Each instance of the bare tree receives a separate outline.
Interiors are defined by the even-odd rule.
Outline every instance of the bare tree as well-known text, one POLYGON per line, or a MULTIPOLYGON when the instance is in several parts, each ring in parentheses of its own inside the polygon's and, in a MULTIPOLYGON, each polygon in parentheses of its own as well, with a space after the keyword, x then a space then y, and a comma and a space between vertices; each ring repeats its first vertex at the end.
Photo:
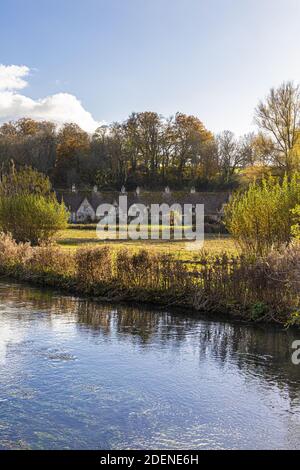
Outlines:
POLYGON ((299 131, 300 123, 300 90, 299 85, 295 86, 292 82, 285 82, 280 85, 278 89, 272 88, 269 94, 264 102, 260 102, 255 111, 255 121, 259 128, 265 132, 267 137, 271 137, 274 143, 275 150, 273 163, 282 168, 288 173, 293 170, 295 157, 294 150, 298 140, 300 139, 299 131))
POLYGON ((235 173, 238 168, 243 168, 249 159, 249 149, 250 145, 248 141, 248 136, 245 136, 239 140, 237 140, 232 132, 228 130, 225 130, 217 136, 217 145, 219 161, 219 165, 223 178, 226 183, 230 182, 235 173))

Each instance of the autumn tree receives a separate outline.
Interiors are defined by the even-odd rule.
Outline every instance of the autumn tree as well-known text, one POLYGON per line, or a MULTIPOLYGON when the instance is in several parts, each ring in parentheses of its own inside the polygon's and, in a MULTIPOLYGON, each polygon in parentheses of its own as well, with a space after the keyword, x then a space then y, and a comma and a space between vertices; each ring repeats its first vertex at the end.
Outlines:
POLYGON ((80 179, 80 163, 81 157, 85 157, 90 148, 90 142, 89 135, 80 128, 77 124, 70 123, 64 125, 59 132, 57 136, 57 151, 56 149, 57 156, 55 166, 55 184, 59 187, 66 187, 76 182, 80 179))
POLYGON ((5 172, 13 159, 17 168, 28 165, 48 175, 57 189, 70 188, 74 182, 80 188, 89 188, 96 184, 101 188, 109 190, 119 189, 124 183, 128 189, 133 189, 138 185, 153 189, 168 185, 179 189, 192 186, 204 187, 215 184, 219 171, 216 141, 214 137, 197 117, 178 113, 172 117, 166 118, 154 112, 133 113, 123 122, 116 122, 109 125, 100 126, 91 137, 77 125, 72 123, 59 127, 50 122, 25 119, 4 124, 0 128, 0 173, 5 172))
POLYGON ((210 178, 217 169, 217 161, 213 136, 204 126, 198 118, 182 114, 166 119, 153 112, 145 112, 141 113, 132 113, 127 120, 122 123, 115 123, 105 129, 100 129, 94 134, 92 144, 98 156, 98 160, 101 165, 97 174, 97 180, 101 185, 111 179, 111 183, 120 187, 124 183, 129 189, 141 184, 152 188, 159 187, 163 184, 182 186, 190 180, 196 181, 200 174, 210 178))
POLYGON ((174 127, 174 135, 175 139, 174 146, 174 158, 176 161, 179 172, 181 172, 187 164, 196 162, 201 152, 201 145, 206 143, 214 138, 209 131, 208 132, 201 121, 196 116, 190 116, 180 113, 175 114, 174 127))

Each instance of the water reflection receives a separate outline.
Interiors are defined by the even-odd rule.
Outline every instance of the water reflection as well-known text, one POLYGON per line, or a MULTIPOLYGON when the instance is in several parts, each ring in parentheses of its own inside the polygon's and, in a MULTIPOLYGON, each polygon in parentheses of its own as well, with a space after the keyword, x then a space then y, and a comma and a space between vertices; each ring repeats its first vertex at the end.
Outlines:
POLYGON ((300 368, 291 364, 291 344, 298 332, 276 328, 211 321, 197 317, 137 307, 103 305, 50 291, 31 288, 16 284, 2 283, 0 287, 0 375, 2 386, 0 397, 0 447, 61 448, 141 448, 145 447, 178 448, 297 448, 300 444, 300 368), (35 417, 29 414, 35 409, 35 417))

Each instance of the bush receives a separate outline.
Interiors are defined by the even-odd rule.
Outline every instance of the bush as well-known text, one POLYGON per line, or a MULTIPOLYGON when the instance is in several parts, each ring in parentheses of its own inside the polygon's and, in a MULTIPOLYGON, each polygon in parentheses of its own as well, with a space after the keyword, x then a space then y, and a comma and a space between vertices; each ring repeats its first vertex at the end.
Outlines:
POLYGON ((2 272, 6 272, 16 268, 17 267, 23 267, 30 258, 32 254, 32 247, 28 244, 19 244, 14 240, 10 234, 0 233, 0 269, 2 272))
POLYGON ((300 240, 300 205, 297 205, 292 211, 294 225, 292 227, 292 235, 298 240, 300 240))
POLYGON ((112 278, 112 260, 110 248, 105 246, 100 248, 94 248, 78 249, 76 253, 75 258, 77 273, 78 285, 85 290, 87 290, 91 287, 95 287, 99 283, 104 282, 110 282, 112 278))
POLYGON ((71 276, 75 274, 75 262, 74 255, 69 253, 62 249, 58 246, 54 244, 46 244, 33 248, 32 250, 30 258, 28 258, 26 265, 26 269, 30 269, 30 272, 35 273, 50 274, 54 276, 60 276, 67 277, 71 276))
POLYGON ((128 250, 124 249, 117 252, 116 259, 117 278, 124 286, 131 287, 147 287, 149 280, 152 266, 151 259, 149 253, 145 250, 141 250, 137 253, 130 254, 128 250))
POLYGON ((14 239, 18 242, 29 242, 34 245, 50 240, 57 231, 66 227, 68 218, 66 210, 63 204, 59 204, 55 197, 51 196, 47 198, 43 196, 34 194, 21 194, 19 195, 4 196, 0 197, 0 226, 1 230, 7 233, 11 233, 14 239))
POLYGON ((299 297, 300 291, 300 242, 295 242, 275 252, 271 252, 268 256, 266 260, 268 267, 268 271, 267 275, 272 281, 274 290, 280 286, 283 286, 286 290, 292 289, 299 297))
POLYGON ((63 203, 59 204, 54 193, 51 190, 51 185, 49 179, 44 175, 30 168, 24 168, 17 171, 12 165, 9 174, 2 176, 0 187, 0 229, 7 233, 11 233, 14 239, 18 242, 29 242, 35 245, 50 240, 57 231, 66 227, 68 218, 67 212, 63 203))
POLYGON ((283 244, 288 244, 291 239, 292 235, 293 216, 292 211, 300 201, 300 192, 299 175, 295 174, 290 181, 285 177, 282 183, 272 177, 263 180, 260 185, 254 183, 250 185, 247 191, 238 193, 234 195, 225 209, 225 224, 228 230, 237 241, 245 254, 252 256, 264 256, 268 254, 273 247, 277 249, 283 244))

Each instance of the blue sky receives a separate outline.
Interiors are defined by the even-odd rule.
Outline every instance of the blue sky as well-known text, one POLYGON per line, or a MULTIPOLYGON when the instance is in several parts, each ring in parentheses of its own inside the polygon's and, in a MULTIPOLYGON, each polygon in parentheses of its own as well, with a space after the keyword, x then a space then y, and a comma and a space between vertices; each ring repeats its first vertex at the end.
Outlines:
POLYGON ((300 81, 299 29, 300 0, 0 0, 0 63, 4 65, 28 66, 28 71, 24 75, 27 85, 16 89, 2 87, 0 94, 0 120, 17 117, 27 112, 35 117, 69 120, 71 116, 85 127, 92 128, 94 122, 123 120, 133 111, 153 110, 168 116, 178 111, 197 115, 208 128, 216 132, 228 128, 240 135, 251 130, 254 106, 267 94, 270 87, 278 85, 284 80, 300 81), (93 117, 82 116, 87 110, 93 117))

